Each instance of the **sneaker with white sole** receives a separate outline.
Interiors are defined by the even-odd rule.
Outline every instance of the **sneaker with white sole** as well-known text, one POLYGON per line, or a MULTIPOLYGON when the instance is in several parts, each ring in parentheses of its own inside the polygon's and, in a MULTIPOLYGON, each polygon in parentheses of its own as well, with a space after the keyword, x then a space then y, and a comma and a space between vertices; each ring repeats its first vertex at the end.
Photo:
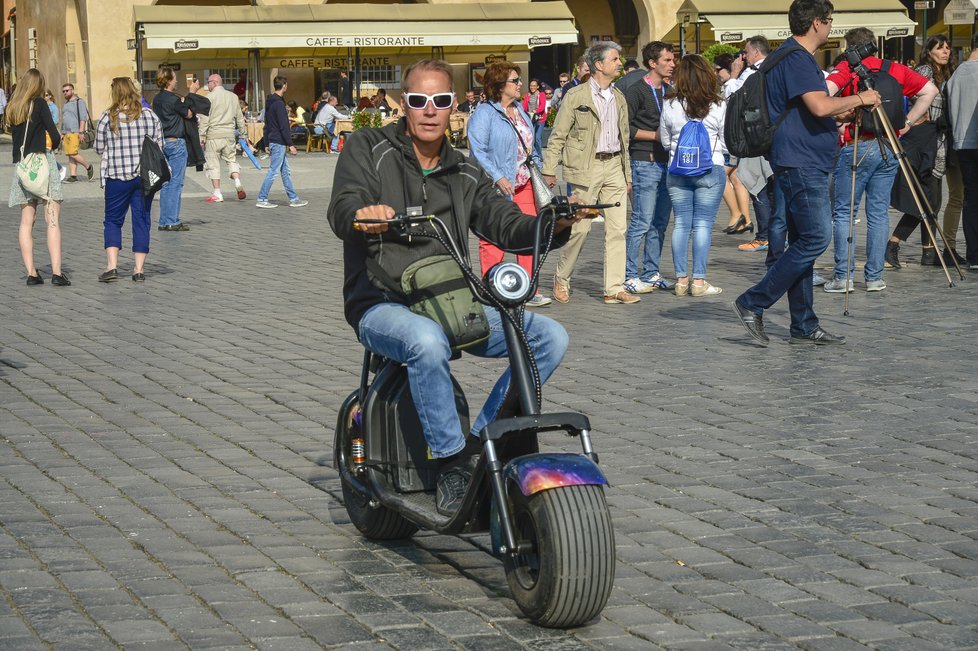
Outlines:
POLYGON ((830 293, 845 293, 854 291, 854 282, 851 280, 847 281, 844 277, 837 277, 827 282, 823 287, 823 291, 830 293))
POLYGON ((647 281, 643 281, 657 289, 664 289, 668 290, 673 289, 676 283, 663 278, 658 272, 647 281))
POLYGON ((224 201, 224 200, 222 195, 218 195, 212 194, 206 199, 207 203, 219 203, 224 201))
POLYGON ((878 280, 866 280, 866 292, 876 292, 884 290, 886 286, 883 280, 882 279, 878 280))
POLYGON ((306 206, 309 202, 305 200, 297 200, 293 201, 290 201, 289 206, 293 208, 297 208, 306 206))
POLYGON ((638 278, 632 278, 625 281, 623 284, 624 290, 631 294, 644 294, 653 292, 657 287, 638 278))
POLYGON ((257 208, 266 208, 266 209, 279 207, 278 205, 270 202, 266 200, 267 201, 259 201, 255 204, 257 208))
POLYGON ((537 293, 533 298, 527 301, 526 305, 530 307, 541 307, 550 305, 552 303, 552 299, 541 294, 537 293))
POLYGON ((696 297, 713 296, 718 295, 722 292, 722 288, 714 286, 707 282, 705 282, 701 285, 691 284, 689 288, 689 292, 691 296, 696 297))
POLYGON ((813 271, 812 282, 813 286, 824 286, 827 282, 825 278, 820 275, 817 271, 813 271))

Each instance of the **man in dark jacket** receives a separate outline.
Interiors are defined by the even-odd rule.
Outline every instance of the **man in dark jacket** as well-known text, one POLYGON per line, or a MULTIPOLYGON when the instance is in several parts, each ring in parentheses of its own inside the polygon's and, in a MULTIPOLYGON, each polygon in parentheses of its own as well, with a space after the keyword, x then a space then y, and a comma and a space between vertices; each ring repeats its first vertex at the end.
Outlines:
MULTIPOLYGON (((464 435, 457 411, 449 368, 451 353, 446 335, 437 323, 410 311, 405 296, 389 287, 400 282, 403 271, 413 262, 446 252, 437 241, 422 237, 406 238, 388 230, 385 223, 360 223, 367 219, 386 221, 414 206, 443 220, 467 252, 467 230, 513 253, 531 253, 535 220, 522 213, 516 204, 499 194, 492 179, 482 169, 452 148, 445 137, 454 100, 451 66, 442 61, 424 59, 408 67, 402 83, 402 119, 381 129, 361 129, 349 137, 337 163, 328 218, 333 231, 344 241, 344 286, 345 314, 364 346, 373 352, 406 364, 412 394, 432 457, 445 460, 438 478, 437 508, 446 515, 459 509, 470 475, 467 462, 478 447, 478 439, 464 435)), ((524 325, 542 381, 547 379, 561 361, 569 340, 561 324, 540 315, 527 313, 524 325)), ((491 333, 487 342, 467 350, 480 357, 505 358, 507 349, 497 310, 484 310, 491 333)), ((497 417, 509 387, 509 369, 499 378, 470 432, 474 434, 497 417)), ((553 240, 557 247, 567 241, 570 220, 557 223, 553 240)))
POLYGON ((270 154, 270 162, 268 171, 260 189, 256 206, 260 208, 276 208, 277 204, 270 202, 268 198, 271 187, 276 178, 280 173, 291 207, 301 207, 307 205, 308 201, 301 200, 293 187, 290 167, 285 153, 297 154, 297 150, 293 144, 287 109, 284 99, 288 84, 286 76, 279 75, 274 78, 273 83, 274 92, 266 99, 264 136, 268 145, 267 150, 270 154))

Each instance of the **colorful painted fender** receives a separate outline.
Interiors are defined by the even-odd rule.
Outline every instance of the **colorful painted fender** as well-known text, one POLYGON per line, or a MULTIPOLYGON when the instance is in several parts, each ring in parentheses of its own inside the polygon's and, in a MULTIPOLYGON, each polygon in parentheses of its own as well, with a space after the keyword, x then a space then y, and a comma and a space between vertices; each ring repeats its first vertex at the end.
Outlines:
POLYGON ((507 463, 503 471, 505 479, 513 480, 520 488, 523 495, 529 496, 544 490, 563 486, 580 485, 609 485, 606 479, 596 464, 590 459, 581 454, 561 453, 542 453, 519 457, 507 463))

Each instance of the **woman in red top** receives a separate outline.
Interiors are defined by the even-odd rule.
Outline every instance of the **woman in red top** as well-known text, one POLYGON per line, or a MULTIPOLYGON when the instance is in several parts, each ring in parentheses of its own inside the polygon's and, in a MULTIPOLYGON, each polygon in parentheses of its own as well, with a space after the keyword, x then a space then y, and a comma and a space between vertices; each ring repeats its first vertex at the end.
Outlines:
POLYGON ((529 83, 529 92, 523 97, 522 102, 523 108, 530 117, 533 123, 535 149, 542 150, 542 133, 546 120, 547 103, 546 98, 540 87, 540 82, 536 79, 532 79, 529 83))

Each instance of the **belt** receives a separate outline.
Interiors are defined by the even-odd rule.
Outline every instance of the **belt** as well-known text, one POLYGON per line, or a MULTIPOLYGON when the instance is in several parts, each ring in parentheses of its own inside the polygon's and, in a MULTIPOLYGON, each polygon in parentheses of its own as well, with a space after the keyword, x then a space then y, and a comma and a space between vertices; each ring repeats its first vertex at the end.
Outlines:
POLYGON ((620 150, 615 152, 598 152, 595 154, 595 158, 602 161, 609 160, 620 155, 621 154, 620 150))
POLYGON ((175 137, 166 137, 165 140, 170 141, 184 140, 182 139, 184 138, 175 137))

